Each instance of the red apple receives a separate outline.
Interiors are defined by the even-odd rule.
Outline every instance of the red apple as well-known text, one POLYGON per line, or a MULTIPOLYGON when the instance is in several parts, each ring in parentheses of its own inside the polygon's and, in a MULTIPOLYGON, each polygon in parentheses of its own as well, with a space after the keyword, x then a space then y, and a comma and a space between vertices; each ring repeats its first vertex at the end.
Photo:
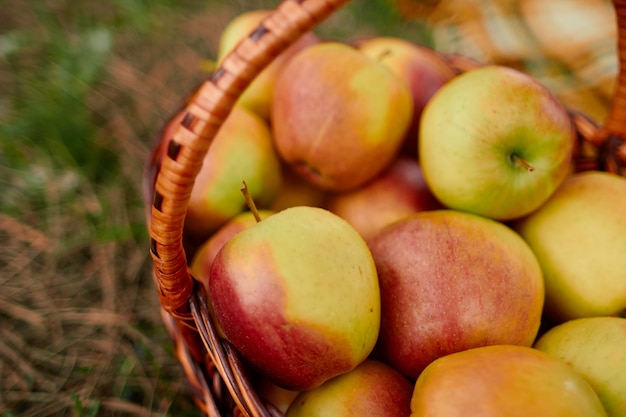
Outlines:
POLYGON ((413 388, 412 383, 393 368, 383 363, 374 360, 368 359, 351 371, 330 380, 321 386, 313 390, 300 393, 293 401, 285 417, 361 417, 365 416, 388 417, 410 417, 410 405, 413 388))
POLYGON ((333 194, 328 201, 326 207, 348 221, 367 241, 385 226, 416 212, 444 208, 434 197, 426 185, 420 168, 415 158, 403 157, 396 159, 390 167, 373 180, 358 189, 346 192, 333 194))
POLYGON ((477 215, 451 210, 436 210, 417 213, 386 227, 369 242, 379 275, 381 298, 381 326, 377 350, 381 358, 408 376, 414 378, 431 362, 442 356, 474 347, 497 344, 532 345, 540 325, 544 296, 543 280, 539 264, 532 251, 520 236, 503 224, 477 215))

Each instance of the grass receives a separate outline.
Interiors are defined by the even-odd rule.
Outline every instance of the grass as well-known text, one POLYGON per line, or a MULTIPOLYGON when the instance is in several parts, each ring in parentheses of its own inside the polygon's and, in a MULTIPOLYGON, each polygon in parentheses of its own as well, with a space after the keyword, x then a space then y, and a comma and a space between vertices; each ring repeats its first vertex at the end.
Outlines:
MULTIPOLYGON (((159 304, 151 276, 141 192, 141 177, 156 133, 187 92, 204 76, 202 64, 215 55, 218 36, 226 21, 245 8, 269 7, 277 2, 260 1, 172 0, 111 0, 106 2, 59 0, 0 0, 0 227, 0 416, 198 416, 160 317, 159 304)), ((354 2, 321 29, 324 35, 340 38, 380 32, 411 37, 422 36, 421 27, 404 23, 385 0, 354 2)))

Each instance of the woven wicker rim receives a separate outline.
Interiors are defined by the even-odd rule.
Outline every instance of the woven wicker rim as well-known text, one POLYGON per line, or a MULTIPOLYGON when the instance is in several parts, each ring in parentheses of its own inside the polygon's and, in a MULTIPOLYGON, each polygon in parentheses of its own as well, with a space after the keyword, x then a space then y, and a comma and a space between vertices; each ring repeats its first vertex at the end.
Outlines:
MULTIPOLYGON (((211 417, 233 416, 282 417, 282 413, 256 395, 241 360, 236 351, 228 342, 220 338, 210 318, 207 297, 203 289, 190 274, 183 243, 183 226, 191 192, 204 158, 214 138, 245 88, 279 54, 305 33, 321 23, 350 0, 285 0, 222 61, 219 68, 185 101, 182 120, 176 127, 162 158, 156 158, 162 151, 157 149, 147 168, 144 187, 149 205, 146 212, 150 237, 154 276, 161 303, 163 320, 176 344, 176 354, 196 395, 196 401, 202 412, 211 417)), ((603 126, 598 126, 584 115, 572 112, 571 116, 578 134, 575 162, 578 170, 603 170, 622 174, 626 163, 626 81, 626 0, 613 0, 618 28, 618 49, 620 70, 609 115, 603 126)), ((467 62, 451 55, 447 62, 458 72, 465 71, 467 62)))

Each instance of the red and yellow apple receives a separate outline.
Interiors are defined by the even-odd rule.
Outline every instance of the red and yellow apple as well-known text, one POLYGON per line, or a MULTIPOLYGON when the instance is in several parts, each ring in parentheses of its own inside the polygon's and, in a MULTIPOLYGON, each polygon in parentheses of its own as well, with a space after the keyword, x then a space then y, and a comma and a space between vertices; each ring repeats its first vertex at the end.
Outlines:
POLYGON ((306 48, 290 60, 283 70, 277 82, 272 107, 272 126, 277 149, 282 158, 300 174, 322 188, 335 191, 353 189, 372 179, 392 162, 397 154, 410 123, 412 114, 412 101, 410 92, 405 82, 387 67, 347 44, 335 42, 323 42, 306 48))
POLYGON ((553 417, 557 416, 578 417, 607 417, 606 413, 597 395, 582 376, 564 363, 536 349, 520 346, 495 345, 466 350, 443 357, 430 364, 417 379, 411 403, 412 417, 463 417, 470 416, 493 417, 553 417))
POLYGON ((376 342, 380 321, 380 297, 377 273, 370 251, 362 238, 346 221, 324 209, 312 207, 294 207, 276 213, 238 233, 225 244, 214 259, 209 278, 209 296, 212 301, 214 315, 225 336, 242 355, 250 365, 271 382, 285 389, 297 391, 313 389, 331 378, 352 370, 370 354, 376 342))

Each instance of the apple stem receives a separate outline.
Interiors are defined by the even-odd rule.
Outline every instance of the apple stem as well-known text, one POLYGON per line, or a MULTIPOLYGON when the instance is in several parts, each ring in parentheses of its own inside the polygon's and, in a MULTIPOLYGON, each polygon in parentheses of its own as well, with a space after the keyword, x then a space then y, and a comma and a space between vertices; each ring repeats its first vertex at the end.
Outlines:
POLYGON ((527 161, 516 154, 512 154, 511 156, 511 160, 515 166, 524 169, 528 172, 532 172, 535 168, 528 163, 527 161))
POLYGON ((248 187, 245 181, 246 180, 242 181, 243 187, 241 188, 241 192, 243 193, 246 203, 248 207, 252 213, 257 223, 261 221, 261 218, 258 212, 257 208, 251 195, 250 194, 248 187))
POLYGON ((380 62, 381 61, 391 54, 391 49, 387 48, 386 47, 376 58, 376 60, 380 62))

